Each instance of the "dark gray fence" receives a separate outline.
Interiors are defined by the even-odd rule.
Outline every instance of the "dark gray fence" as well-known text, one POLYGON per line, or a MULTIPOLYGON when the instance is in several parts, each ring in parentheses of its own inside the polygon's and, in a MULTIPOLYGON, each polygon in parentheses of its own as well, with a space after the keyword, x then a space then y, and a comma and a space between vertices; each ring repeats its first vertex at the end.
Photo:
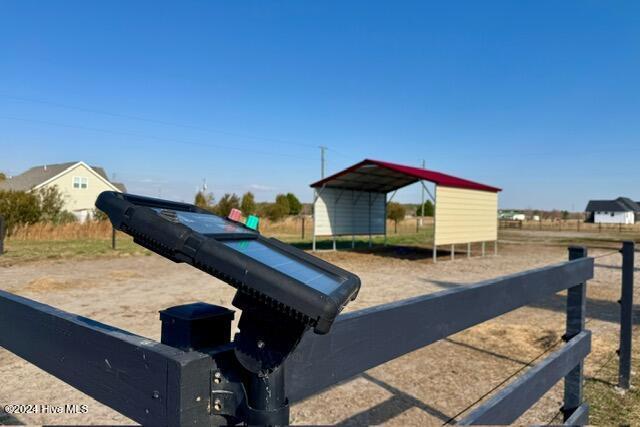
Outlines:
POLYGON ((620 305, 620 344, 618 352, 619 354, 619 386, 624 389, 629 389, 630 385, 632 354, 633 303, 634 283, 634 269, 635 246, 634 242, 629 241, 624 243, 621 250, 622 256, 622 281, 620 305))
MULTIPOLYGON (((513 422, 559 380, 565 377, 564 421, 571 424, 586 424, 589 409, 583 398, 583 360, 590 351, 591 334, 584 329, 586 281, 593 277, 594 263, 583 248, 570 248, 570 261, 467 286, 345 314, 339 317, 328 335, 307 334, 285 364, 285 394, 281 401, 296 402, 381 364, 470 327, 536 301, 546 296, 568 289, 565 345, 521 376, 459 422, 463 424, 501 424, 513 422)), ((0 291, 0 346, 12 352, 143 425, 213 425, 225 423, 231 415, 242 421, 246 413, 237 411, 246 397, 233 374, 232 343, 195 351, 184 351, 20 297, 0 291)))

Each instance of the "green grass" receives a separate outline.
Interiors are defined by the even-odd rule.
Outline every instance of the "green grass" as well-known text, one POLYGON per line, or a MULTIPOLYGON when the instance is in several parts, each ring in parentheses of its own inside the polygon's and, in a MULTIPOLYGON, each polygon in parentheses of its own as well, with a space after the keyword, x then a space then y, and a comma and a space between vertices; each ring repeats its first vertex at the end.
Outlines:
MULTIPOLYGON (((618 358, 614 356, 594 378, 587 378, 585 385, 585 399, 590 406, 589 424, 596 425, 640 425, 640 390, 639 377, 631 375, 632 388, 628 391, 623 392, 614 385, 617 384, 618 358)), ((634 357, 632 371, 640 372, 640 358, 634 357)), ((635 349, 640 343, 637 339, 634 343, 635 349)))
POLYGON ((26 240, 5 240, 5 253, 0 256, 0 266, 5 266, 34 261, 45 260, 108 257, 113 257, 146 254, 151 253, 135 243, 128 237, 118 237, 116 249, 111 249, 111 239, 86 239, 46 241, 26 240))
MULTIPOLYGON (((387 237, 387 244, 394 246, 423 247, 432 247, 433 230, 425 230, 415 234, 389 234, 387 237)), ((311 238, 302 240, 297 237, 283 237, 273 236, 301 249, 309 250, 313 247, 311 238)), ((336 238, 336 245, 337 249, 352 249, 352 240, 351 236, 346 236, 336 238)), ((369 248, 369 240, 368 236, 355 236, 355 249, 363 250, 369 248)), ((317 238, 317 249, 322 250, 333 249, 333 243, 332 239, 326 238, 317 238)), ((376 246, 380 246, 384 244, 384 236, 373 236, 372 240, 372 244, 376 246)))

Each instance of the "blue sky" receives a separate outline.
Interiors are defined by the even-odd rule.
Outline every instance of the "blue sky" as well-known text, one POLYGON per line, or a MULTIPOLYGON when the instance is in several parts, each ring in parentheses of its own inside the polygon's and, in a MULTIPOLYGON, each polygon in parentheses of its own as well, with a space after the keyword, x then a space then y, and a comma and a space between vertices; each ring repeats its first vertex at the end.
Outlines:
MULTIPOLYGON (((627 196, 640 201, 640 5, 639 1, 431 2, 317 2, 107 1, 0 1, 0 169, 15 175, 36 164, 81 160, 103 166, 133 192, 189 201, 204 178, 216 198, 227 192, 253 191, 259 200, 271 200, 276 193, 292 191, 308 202, 313 196, 307 184, 320 178, 319 145, 327 145, 327 173, 332 173, 366 157, 417 165, 424 159, 428 167, 503 188, 501 207, 583 209, 588 199, 627 196)), ((399 201, 418 202, 420 189, 415 185, 398 194, 399 201)))

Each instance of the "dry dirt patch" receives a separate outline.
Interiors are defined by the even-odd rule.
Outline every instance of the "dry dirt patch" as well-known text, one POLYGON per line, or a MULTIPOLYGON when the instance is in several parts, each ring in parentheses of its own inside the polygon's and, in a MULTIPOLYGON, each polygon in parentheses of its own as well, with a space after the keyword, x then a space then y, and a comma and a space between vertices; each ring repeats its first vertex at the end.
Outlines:
MULTIPOLYGON (((557 341, 564 329, 564 305, 561 295, 502 316, 378 367, 353 380, 292 406, 292 422, 300 424, 343 424, 439 425, 557 341)), ((46 262, 0 268, 0 287, 53 306, 158 340, 160 333, 158 311, 173 305, 199 301, 229 306, 234 293, 232 288, 189 266, 176 264, 154 255, 142 257, 46 262)), ((343 252, 324 253, 320 256, 358 274, 363 283, 359 298, 347 307, 350 311, 461 286, 478 281, 563 261, 567 258, 567 249, 515 246, 501 249, 501 256, 467 259, 462 257, 433 264, 429 258, 415 256, 411 259, 382 253, 376 254, 343 252)), ((85 403, 91 410, 85 415, 22 415, 18 421, 31 424, 131 424, 130 420, 5 351, 0 349, 0 403, 85 403)), ((610 356, 616 345, 615 303, 619 293, 619 271, 613 268, 599 268, 589 286, 588 314, 594 317, 587 327, 593 330, 593 352, 584 369, 591 376, 600 362, 610 356)), ((519 421, 524 424, 550 420, 559 406, 562 388, 559 384, 519 421)), ((620 264, 617 257, 600 260, 614 267, 620 264)))

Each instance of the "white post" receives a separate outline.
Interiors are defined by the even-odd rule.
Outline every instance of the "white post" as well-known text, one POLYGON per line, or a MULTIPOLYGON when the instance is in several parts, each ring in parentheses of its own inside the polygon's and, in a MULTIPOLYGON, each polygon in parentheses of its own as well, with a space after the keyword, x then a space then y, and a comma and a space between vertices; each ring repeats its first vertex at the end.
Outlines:
POLYGON ((451 247, 451 260, 454 260, 455 258, 455 244, 452 244, 451 247))
POLYGON ((483 240, 482 245, 482 255, 484 258, 485 254, 485 243, 483 240))
POLYGON ((315 205, 317 201, 317 199, 319 195, 316 189, 314 189, 314 201, 312 209, 313 217, 313 226, 312 247, 312 251, 316 253, 316 223, 317 225, 316 218, 315 205))
POLYGON ((368 221, 369 241, 369 248, 373 247, 372 246, 372 239, 371 220, 371 192, 369 192, 368 195, 368 221))
POLYGON ((433 247, 433 262, 436 263, 437 261, 437 245, 434 244, 433 247))
POLYGON ((471 256, 471 243, 467 243, 467 258, 470 258, 471 256))

